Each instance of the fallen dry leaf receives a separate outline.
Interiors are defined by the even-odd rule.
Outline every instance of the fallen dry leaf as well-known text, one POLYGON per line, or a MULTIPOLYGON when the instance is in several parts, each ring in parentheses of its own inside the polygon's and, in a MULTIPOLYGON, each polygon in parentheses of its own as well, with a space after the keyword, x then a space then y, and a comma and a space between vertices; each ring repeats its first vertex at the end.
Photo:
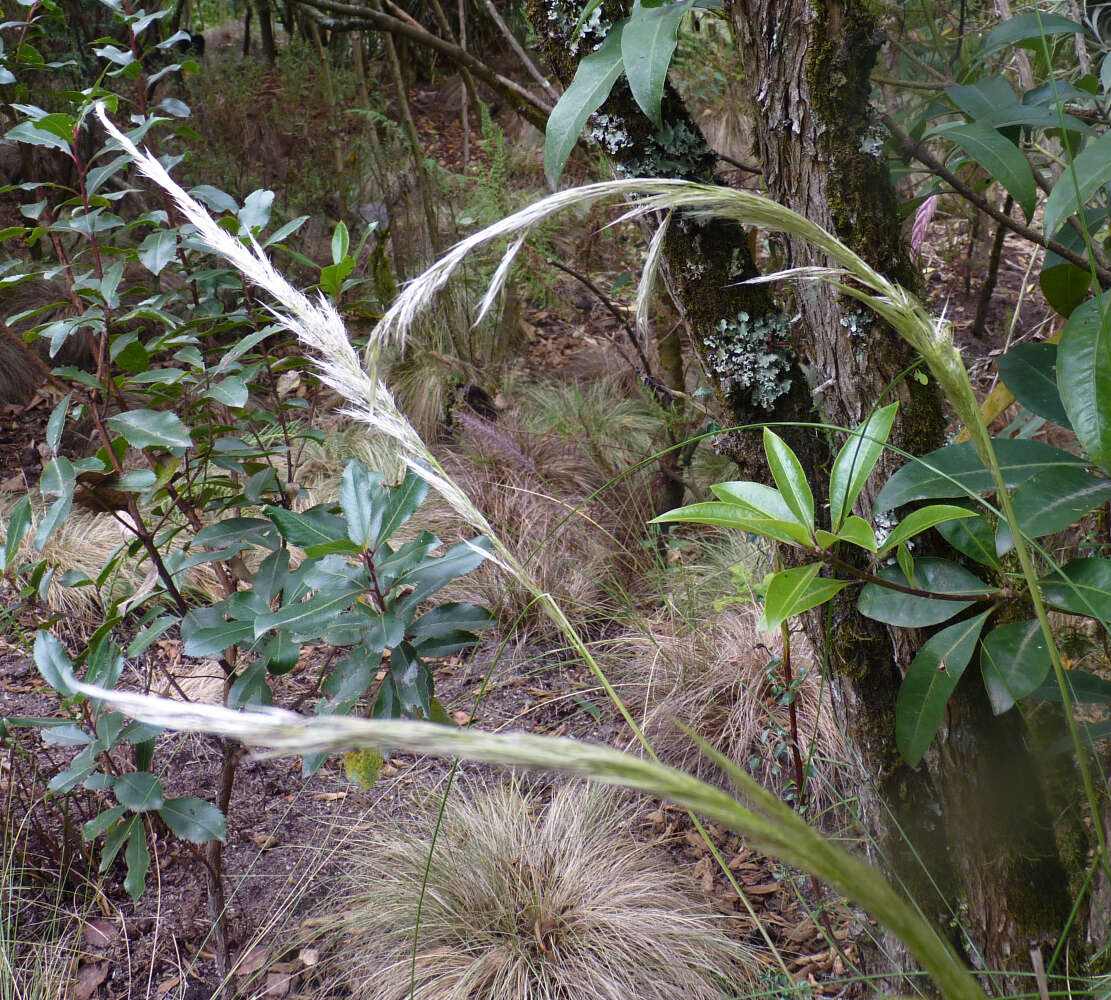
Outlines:
POLYGON ((319 959, 319 952, 317 948, 311 947, 307 947, 299 950, 298 957, 305 966, 310 967, 318 963, 319 959))
POLYGON ((82 935, 86 943, 93 948, 105 948, 116 944, 119 939, 119 933, 115 922, 104 918, 96 918, 87 921, 82 928, 82 935))
POLYGON ((90 1000, 97 992, 99 987, 107 977, 109 969, 109 962, 103 962, 82 964, 78 971, 72 994, 73 1000, 90 1000))
POLYGON ((238 976, 246 976, 259 971, 264 966, 267 956, 266 949, 260 944, 256 944, 238 958, 233 964, 233 971, 238 976))
POLYGON ((159 984, 155 991, 156 996, 163 996, 178 985, 181 980, 179 975, 165 980, 159 984))

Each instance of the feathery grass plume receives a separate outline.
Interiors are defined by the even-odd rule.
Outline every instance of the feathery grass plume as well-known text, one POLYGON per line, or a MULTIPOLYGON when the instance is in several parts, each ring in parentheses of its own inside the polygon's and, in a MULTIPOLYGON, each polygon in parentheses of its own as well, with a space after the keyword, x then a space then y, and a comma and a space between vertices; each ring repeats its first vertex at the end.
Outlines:
MULTIPOLYGON (((789 713, 776 686, 783 684, 782 668, 770 662, 773 655, 781 655, 780 640, 757 630, 755 609, 732 606, 706 620, 684 622, 677 616, 651 618, 634 630, 604 642, 608 651, 598 657, 616 679, 630 684, 630 698, 645 705, 643 728, 662 761, 710 782, 728 781, 687 734, 694 733, 737 765, 754 774, 763 786, 784 799, 796 778, 787 743, 790 731, 789 713)), ((801 755, 805 762, 813 751, 816 779, 807 783, 808 815, 828 813, 843 797, 837 789, 845 784, 845 746, 808 645, 796 636, 791 651, 801 755)))
POLYGON ((984 993, 948 943, 873 868, 826 839, 740 769, 708 747, 704 748, 730 775, 744 801, 679 770, 605 746, 525 733, 494 734, 419 721, 367 719, 349 716, 305 717, 279 708, 237 711, 225 707, 183 703, 137 693, 108 690, 70 679, 73 689, 143 722, 172 729, 206 732, 232 738, 277 754, 331 753, 353 749, 390 747, 397 750, 566 773, 604 784, 622 786, 663 798, 741 834, 753 848, 822 879, 867 910, 905 943, 948 1000, 985 1000, 984 993))
POLYGON ((684 876, 631 836, 632 808, 612 791, 578 782, 559 784, 546 806, 515 779, 488 789, 464 788, 447 802, 434 849, 425 839, 401 832, 375 832, 347 842, 339 855, 343 878, 313 934, 326 956, 322 963, 329 994, 343 989, 358 1000, 562 1000, 723 1000, 753 987, 761 964, 753 950, 727 937, 725 920, 709 913, 684 876))

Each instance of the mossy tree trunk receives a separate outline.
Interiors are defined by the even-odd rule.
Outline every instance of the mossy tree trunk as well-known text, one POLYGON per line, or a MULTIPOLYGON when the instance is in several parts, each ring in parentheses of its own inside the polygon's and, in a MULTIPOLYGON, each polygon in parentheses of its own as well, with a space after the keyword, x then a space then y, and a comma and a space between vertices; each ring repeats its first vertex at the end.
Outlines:
MULTIPOLYGON (((993 982, 1008 993, 1028 990, 1031 948, 1048 957, 1069 920, 1070 895, 1086 848, 1071 767, 1044 774, 1031 752, 1029 735, 1018 711, 993 717, 974 667, 954 695, 944 736, 923 767, 911 769, 900 759, 894 744, 895 699, 904 672, 924 636, 885 627, 858 614, 851 592, 834 601, 831 630, 821 614, 809 618, 806 631, 828 658, 828 679, 863 775, 857 804, 872 856, 959 947, 966 944, 956 923, 969 935, 973 964, 1006 972, 993 982)), ((880 402, 901 402, 892 444, 919 455, 943 444, 944 405, 936 385, 904 377, 916 358, 887 326, 825 284, 798 285, 793 291, 799 321, 791 326, 763 286, 737 286, 756 271, 745 233, 737 225, 680 218, 672 220, 665 246, 665 279, 688 324, 692 345, 731 423, 820 417, 839 426, 857 426, 880 402), (775 353, 780 365, 753 378, 755 352, 775 353)), ((878 4, 792 0, 734 0, 730 12, 750 94, 757 147, 769 195, 835 233, 878 269, 912 289, 920 284, 903 243, 882 150, 884 135, 869 109, 870 72, 883 35, 878 4)), ((679 176, 698 181, 714 180, 714 157, 674 91, 664 94, 664 128, 658 132, 639 111, 623 81, 589 125, 620 173, 635 176, 679 176)), ((545 55, 563 84, 621 10, 608 3, 600 26, 575 46, 571 35, 581 7, 572 0, 528 0, 530 19, 545 55)), ((814 433, 790 433, 818 499, 828 479, 829 448, 814 433)), ((746 479, 765 477, 758 435, 732 434, 726 446, 746 479)), ((828 263, 803 242, 786 241, 789 266, 828 263)), ((881 484, 899 461, 889 452, 873 482, 881 484)), ((876 493, 864 493, 857 511, 867 516, 876 493)))

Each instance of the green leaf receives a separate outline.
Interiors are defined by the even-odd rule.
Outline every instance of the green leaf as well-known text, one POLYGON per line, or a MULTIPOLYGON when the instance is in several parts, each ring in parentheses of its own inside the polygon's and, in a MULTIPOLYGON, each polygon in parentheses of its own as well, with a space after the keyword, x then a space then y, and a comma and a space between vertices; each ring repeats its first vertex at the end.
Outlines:
POLYGON ((630 88, 636 102, 657 128, 662 128, 661 109, 663 88, 677 41, 677 32, 681 21, 691 6, 692 0, 681 0, 661 6, 645 7, 638 1, 624 26, 621 37, 621 53, 630 88))
POLYGON ((784 440, 765 426, 763 433, 763 442, 770 470, 782 496, 795 518, 812 532, 815 524, 813 495, 802 466, 797 457, 784 440))
POLYGON ((282 537, 292 544, 302 547, 345 539, 347 535, 347 526, 345 520, 330 513, 322 507, 315 507, 300 513, 277 507, 267 506, 265 512, 275 525, 282 537))
POLYGON ((375 544, 379 544, 391 537, 398 528, 408 521, 425 500, 429 490, 429 485, 425 479, 409 468, 402 483, 388 490, 386 500, 386 509, 375 544))
POLYGON ((398 612, 403 613, 404 609, 414 609, 422 601, 455 579, 472 571, 484 561, 490 548, 490 541, 485 536, 480 536, 469 542, 461 542, 449 548, 442 557, 425 560, 416 570, 400 574, 396 584, 410 586, 415 589, 398 607, 398 612))
POLYGON ((769 632, 776 632, 784 620, 811 609, 831 599, 850 583, 846 581, 817 577, 823 564, 816 563, 778 572, 772 578, 766 590, 764 612, 759 626, 769 632))
POLYGON ((882 555, 911 538, 930 528, 946 522, 975 516, 974 512, 962 507, 950 505, 930 505, 913 511, 904 518, 891 532, 878 551, 882 555))
MULTIPOLYGON (((1111 704, 1111 681, 1084 671, 1074 669, 1065 671, 1064 675, 1071 699, 1074 704, 1111 704)), ((1062 704, 1061 690, 1052 672, 1043 684, 1027 697, 1062 704)))
POLYGON ((159 814, 176 837, 195 843, 202 843, 212 840, 226 841, 226 821, 222 812, 216 807, 200 799, 187 797, 167 799, 159 810, 159 814))
POLYGON ((1014 144, 995 129, 979 122, 970 122, 945 129, 944 136, 953 141, 1012 195, 1016 203, 1022 208, 1027 220, 1033 215, 1037 200, 1037 190, 1031 166, 1024 154, 1014 144))
POLYGON ((138 816, 132 816, 131 818, 110 830, 106 838, 104 847, 101 853, 101 861, 98 869, 101 873, 106 872, 123 846, 131 835, 136 826, 142 827, 141 820, 138 816))
POLYGON ((1091 271, 1081 268, 1050 251, 1046 251, 1039 277, 1039 283, 1046 301, 1062 316, 1067 317, 1085 300, 1092 285, 1091 271))
POLYGON ((1081 211, 1096 194, 1102 186, 1111 181, 1111 132, 1096 139, 1090 140, 1062 173, 1054 185, 1047 199, 1044 216, 1044 230, 1047 237, 1052 238, 1069 217, 1081 211))
POLYGON ((5 138, 12 141, 61 150, 68 155, 71 151, 70 142, 50 130, 38 127, 36 122, 25 121, 17 125, 6 133, 5 138))
POLYGON ((150 857, 145 828, 141 822, 136 822, 132 829, 125 854, 127 865, 127 873, 124 880, 124 888, 134 900, 138 900, 145 892, 147 875, 150 865, 150 857))
POLYGON ((998 359, 1000 377, 1019 403, 1034 413, 1067 428, 1071 427, 1058 390, 1056 369, 1058 348, 1054 343, 1024 343, 1013 348, 998 359))
POLYGON ((944 522, 937 526, 937 530, 947 542, 961 553, 982 564, 997 569, 1001 566, 995 547, 995 534, 990 522, 982 515, 977 514, 975 517, 959 520, 944 522))
POLYGON ((653 519, 648 523, 695 523, 735 529, 791 544, 808 546, 812 543, 807 529, 795 521, 788 509, 787 513, 789 520, 781 520, 761 517, 753 510, 730 503, 706 502, 691 505, 668 512, 653 519))
POLYGON ((390 676, 404 713, 419 718, 428 718, 432 691, 431 677, 427 666, 408 643, 402 643, 392 651, 390 670, 390 676))
POLYGON ((378 537, 384 513, 382 477, 378 473, 370 471, 361 461, 353 460, 346 465, 341 478, 340 501, 346 520, 347 537, 356 545, 363 549, 371 547, 378 537))
POLYGON ((545 141, 544 162, 545 173, 552 188, 556 187, 563 168, 587 120, 604 103, 624 67, 621 49, 622 23, 612 26, 600 47, 580 61, 573 80, 552 111, 547 124, 545 141))
POLYGON ((756 517, 767 519, 793 521, 797 519, 779 491, 763 484, 741 481, 719 483, 711 487, 712 491, 722 502, 746 508, 756 517))
POLYGON ((844 522, 836 536, 839 540, 846 541, 872 552, 877 552, 877 542, 874 530, 864 519, 851 514, 844 522))
POLYGON ((82 828, 82 835, 84 840, 92 840, 112 827, 127 811, 127 807, 123 805, 118 805, 102 811, 99 815, 85 823, 82 828))
POLYGON ((379 750, 364 748, 349 751, 344 754, 344 762, 345 776, 348 781, 358 785, 364 790, 368 790, 375 785, 384 764, 384 759, 379 750))
MULTIPOLYGON (((983 465, 973 445, 969 443, 943 447, 911 461, 899 469, 883 487, 874 507, 874 513, 878 514, 913 501, 943 498, 973 496, 994 490, 994 482, 991 475, 983 465)), ((1086 465, 1084 459, 1039 441, 1020 439, 995 439, 993 443, 1007 488, 1015 488, 1036 474, 1050 469, 1086 465)))
POLYGON ((988 34, 976 55, 976 59, 982 59, 1007 46, 1045 37, 1084 32, 1084 27, 1077 22, 1056 14, 1038 11, 1033 13, 1027 13, 1007 19, 999 24, 988 34))
POLYGON ((942 723, 948 699, 972 657, 977 641, 990 612, 985 612, 979 616, 953 624, 938 632, 924 643, 908 669, 898 693, 896 704, 896 743, 900 753, 912 767, 918 764, 942 723))
POLYGON ((190 656, 201 657, 220 656, 231 646, 249 644, 254 637, 254 625, 250 619, 240 620, 220 621, 214 625, 204 625, 199 622, 195 612, 190 612, 183 618, 181 627, 185 653, 190 656))
POLYGON ((362 698, 382 663, 381 650, 371 650, 361 644, 356 646, 345 656, 336 661, 332 670, 322 683, 321 690, 328 697, 328 714, 346 714, 362 698))
POLYGON ((264 227, 268 224, 275 195, 273 191, 259 189, 252 192, 246 197, 242 208, 238 211, 237 216, 240 223, 246 230, 254 232, 264 227))
POLYGON ((1045 638, 1036 619, 1030 621, 1000 626, 987 635, 983 643, 980 660, 985 684, 994 713, 998 715, 1010 709, 1016 701, 1038 689, 1051 669, 1052 665, 1045 638))
POLYGON ((107 422, 110 429, 121 436, 134 448, 143 449, 151 447, 172 449, 190 447, 192 442, 189 430, 175 414, 169 411, 158 411, 147 409, 139 409, 130 411, 108 418, 107 422))
POLYGON ((30 527, 32 520, 32 514, 29 496, 25 494, 13 507, 9 516, 5 539, 4 569, 8 571, 15 562, 18 556, 20 546, 30 527))
POLYGON ((206 397, 233 408, 241 408, 247 404, 249 397, 249 391, 247 386, 240 377, 229 376, 211 384, 205 394, 206 397))
MULTIPOLYGON (((1012 502, 1019 529, 1028 537, 1039 537, 1065 529, 1076 522, 1082 516, 1111 498, 1111 480, 1095 477, 1082 469, 1073 467, 1041 473, 1024 483, 1012 496, 1012 502)), ((1000 522, 997 533, 996 546, 998 554, 1002 555, 1014 548, 1010 528, 1006 522, 1000 522)))
POLYGON ((1101 294, 1078 307, 1066 323, 1059 342, 1057 356, 1057 380, 1060 397, 1073 428, 1087 456, 1106 470, 1111 469, 1111 296, 1101 294))
POLYGON ((344 222, 340 221, 336 224, 334 231, 331 246, 332 258, 333 264, 337 264, 344 260, 347 256, 350 243, 349 234, 348 230, 344 222))
POLYGON ((158 777, 148 772, 131 772, 120 776, 115 780, 113 788, 118 801, 133 811, 139 812, 160 808, 164 802, 163 788, 158 777))
POLYGON ((1046 601, 1061 610, 1076 614, 1111 620, 1111 560, 1092 557, 1074 560, 1058 570, 1043 577, 1040 583, 1046 601))
POLYGON ((830 479, 830 509, 832 530, 837 534, 851 510, 882 453, 884 445, 889 436, 898 405, 893 403, 872 413, 866 422, 852 432, 835 459, 830 479))
POLYGON ((47 422, 46 435, 46 442, 52 454, 57 452, 65 420, 72 397, 72 393, 67 393, 53 410, 47 422))
MULTIPOLYGON (((870 582, 863 587, 858 600, 858 609, 865 615, 885 623, 905 627, 923 627, 941 623, 971 606, 975 602, 918 596, 899 592, 870 582)), ((913 584, 900 566, 883 567, 876 575, 890 582, 934 593, 959 594, 983 594, 991 589, 970 572, 950 561, 933 557, 925 557, 914 562, 913 584)))
POLYGON ((261 615, 254 621, 254 635, 257 639, 271 629, 281 629, 286 630, 301 641, 307 641, 321 635, 337 616, 350 605, 363 591, 362 584, 354 583, 338 589, 320 592, 306 601, 285 606, 276 612, 261 615))
POLYGON ((174 257, 177 249, 176 230, 156 229, 145 238, 139 248, 138 255, 141 263, 154 275, 158 275, 174 257))
POLYGON ((287 632, 282 631, 273 636, 263 648, 260 653, 258 662, 262 664, 269 675, 285 675, 297 665, 300 653, 300 644, 294 641, 287 632))
POLYGON ((33 648, 33 658, 37 669, 52 689, 64 698, 73 698, 77 691, 71 686, 75 678, 72 662, 65 649, 54 635, 46 631, 41 631, 37 633, 33 648))

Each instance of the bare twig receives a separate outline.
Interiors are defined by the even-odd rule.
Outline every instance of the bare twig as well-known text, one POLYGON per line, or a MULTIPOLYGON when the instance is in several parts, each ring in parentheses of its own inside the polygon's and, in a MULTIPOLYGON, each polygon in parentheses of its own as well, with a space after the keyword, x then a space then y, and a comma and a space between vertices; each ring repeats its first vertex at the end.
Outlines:
POLYGON ((498 11, 492 0, 483 0, 485 8, 507 42, 534 80, 539 83, 552 100, 558 102, 560 95, 548 80, 542 74, 520 44, 498 11))

